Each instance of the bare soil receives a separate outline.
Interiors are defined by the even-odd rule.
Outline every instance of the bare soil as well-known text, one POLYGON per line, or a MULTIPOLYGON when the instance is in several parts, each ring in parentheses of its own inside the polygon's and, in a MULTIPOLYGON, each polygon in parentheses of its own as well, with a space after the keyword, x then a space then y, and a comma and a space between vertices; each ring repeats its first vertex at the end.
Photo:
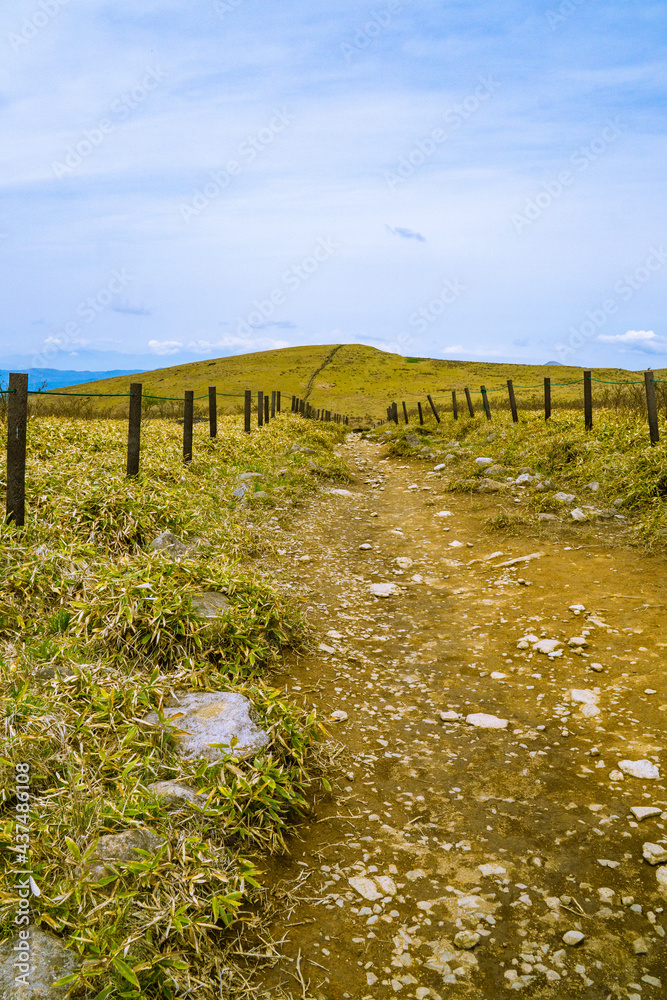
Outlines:
POLYGON ((278 683, 327 721, 336 710, 347 713, 346 721, 330 721, 329 732, 346 747, 345 763, 331 795, 317 800, 313 818, 292 837, 289 854, 270 863, 269 879, 298 888, 284 903, 272 931, 283 943, 278 961, 266 965, 256 979, 266 996, 310 998, 495 998, 519 992, 530 998, 667 997, 664 899, 653 867, 641 855, 646 841, 667 847, 667 812, 638 822, 630 807, 655 806, 667 811, 665 776, 667 560, 627 548, 620 529, 550 522, 537 534, 509 535, 490 530, 487 522, 499 508, 496 497, 451 494, 429 465, 382 459, 378 445, 350 436, 341 451, 355 474, 348 495, 327 491, 311 501, 286 537, 279 577, 305 596, 307 615, 322 645, 310 656, 286 663, 278 683), (643 780, 618 771, 622 760, 646 760, 660 767, 660 778, 643 780), (526 634, 564 642, 555 658, 517 645, 526 634), (479 729, 465 721, 476 712, 508 720, 505 729, 479 729), (393 582, 398 592, 387 598, 372 596, 370 585, 393 582), (577 946, 562 942, 568 930, 585 935, 577 946), (584 632, 585 646, 574 652, 567 643, 584 632), (538 553, 537 558, 502 567, 509 560, 538 553))

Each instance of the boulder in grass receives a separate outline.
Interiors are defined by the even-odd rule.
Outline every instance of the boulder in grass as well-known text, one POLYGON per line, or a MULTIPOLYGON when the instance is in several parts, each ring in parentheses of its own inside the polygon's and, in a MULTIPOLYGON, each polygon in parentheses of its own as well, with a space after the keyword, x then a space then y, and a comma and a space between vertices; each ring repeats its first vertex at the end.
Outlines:
POLYGON ((96 881, 112 873, 110 866, 116 863, 124 863, 140 861, 144 859, 143 851, 152 856, 164 843, 164 839, 146 828, 137 827, 114 834, 107 835, 100 837, 94 852, 87 861, 83 869, 79 869, 78 874, 83 875, 89 880, 96 881))
POLYGON ((198 615, 203 618, 208 619, 213 619, 218 617, 226 611, 230 605, 229 599, 224 594, 216 592, 203 592, 192 597, 192 603, 198 615))
POLYGON ((0 943, 0 997, 4 1000, 59 1000, 67 995, 71 984, 54 987, 55 982, 79 970, 82 958, 72 949, 66 948, 59 937, 31 925, 19 928, 14 937, 0 943))
MULTIPOLYGON (((165 719, 173 724, 174 735, 180 756, 186 759, 207 758, 213 762, 226 756, 251 757, 266 747, 269 741, 269 735, 258 726, 253 717, 254 707, 248 698, 236 692, 221 691, 200 693, 179 692, 163 709, 165 719)), ((143 719, 148 725, 160 725, 158 714, 152 711, 143 719)))
POLYGON ((206 795, 198 793, 196 789, 184 784, 167 780, 152 783, 147 786, 148 791, 154 794, 167 807, 178 807, 187 804, 200 808, 205 806, 207 799, 206 795))

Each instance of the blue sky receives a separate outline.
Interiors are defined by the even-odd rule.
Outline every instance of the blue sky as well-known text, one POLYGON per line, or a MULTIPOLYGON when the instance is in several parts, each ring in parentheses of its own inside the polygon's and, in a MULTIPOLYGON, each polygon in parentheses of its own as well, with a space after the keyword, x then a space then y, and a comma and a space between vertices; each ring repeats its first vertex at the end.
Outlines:
POLYGON ((6 0, 0 12, 0 112, 4 137, 0 186, 1 359, 36 367, 157 367, 182 361, 308 343, 361 342, 406 355, 649 367, 667 366, 666 32, 664 3, 575 0, 356 3, 332 0, 325 6, 292 0, 6 0))

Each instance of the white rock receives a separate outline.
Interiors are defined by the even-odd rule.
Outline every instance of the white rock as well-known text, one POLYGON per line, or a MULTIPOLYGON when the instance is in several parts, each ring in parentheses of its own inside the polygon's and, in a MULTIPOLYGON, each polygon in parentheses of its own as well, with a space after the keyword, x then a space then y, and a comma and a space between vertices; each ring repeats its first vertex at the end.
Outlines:
POLYGON ((534 643, 533 644, 533 650, 545 654, 551 654, 557 651, 563 644, 560 640, 554 639, 541 639, 534 643))
POLYGON ((667 849, 663 846, 649 842, 645 842, 643 845, 643 857, 650 865, 664 864, 667 860, 667 849))
POLYGON ((332 654, 336 652, 335 648, 329 646, 323 643, 318 644, 318 649, 328 654, 332 654))
POLYGON ((502 865, 495 863, 489 863, 477 866, 483 877, 489 877, 495 875, 501 875, 506 874, 506 870, 502 865))
POLYGON ((433 471, 437 472, 440 471, 446 467, 446 463, 440 463, 434 467, 433 471))
POLYGON ((474 713, 466 716, 466 723, 477 728, 500 729, 506 729, 508 725, 508 720, 499 718, 493 715, 482 713, 474 713))
POLYGON ((334 488, 327 491, 332 494, 342 496, 353 496, 352 492, 348 490, 340 488, 334 488))
POLYGON ((454 938, 454 944, 459 948, 466 950, 471 950, 480 942, 480 935, 474 931, 468 930, 462 930, 457 933, 454 938))
POLYGON ((464 543, 455 540, 449 543, 449 547, 457 548, 460 547, 464 547, 464 543))
POLYGON ((367 983, 368 986, 372 986, 378 982, 378 977, 372 972, 369 971, 366 973, 367 983))
POLYGON ((454 711, 449 711, 445 712, 440 710, 439 714, 441 721, 457 721, 461 718, 460 714, 454 711))
POLYGON ((578 944, 584 940, 584 934, 579 931, 571 930, 565 933, 562 938, 564 943, 570 946, 574 946, 578 944))
POLYGON ((479 457, 475 459, 475 464, 480 467, 488 466, 494 464, 494 459, 487 457, 479 457))
POLYGON ((579 508, 574 508, 570 513, 572 518, 577 521, 583 521, 587 519, 587 516, 584 511, 579 508))
POLYGON ((385 896, 395 896, 398 890, 394 881, 389 875, 376 875, 374 877, 377 884, 385 896))
POLYGON ((181 806, 184 801, 196 806, 202 807, 206 804, 207 796, 197 792, 196 788, 180 783, 173 781, 166 780, 152 783, 147 786, 147 790, 155 795, 167 806, 181 806))
MULTIPOLYGON (((236 692, 221 691, 202 693, 177 692, 163 711, 165 719, 173 723, 174 735, 181 755, 186 759, 205 757, 213 761, 230 754, 236 757, 253 756, 269 743, 269 735, 257 726, 251 717, 253 706, 249 699, 236 692), (229 746, 228 751, 211 745, 222 744, 229 746), (233 749, 230 744, 233 739, 238 740, 233 749)), ((159 725, 158 714, 151 712, 143 719, 147 724, 159 725)))
POLYGON ((649 806, 631 806, 631 811, 635 817, 640 822, 644 820, 661 814, 663 810, 659 807, 649 806))
POLYGON ((587 488, 593 492, 597 492, 600 488, 600 484, 599 483, 594 481, 587 484, 586 487, 587 488))
POLYGON ((377 583, 370 585, 370 593, 377 597, 387 598, 401 594, 399 589, 394 583, 377 583))
POLYGON ((382 893, 378 889, 374 881, 368 877, 360 876, 353 876, 348 879, 348 884, 365 899, 369 901, 375 901, 382 898, 382 893))
POLYGON ((571 647, 580 647, 585 648, 588 644, 586 638, 582 636, 578 636, 572 637, 568 640, 568 645, 571 647))
POLYGON ((570 503, 575 499, 575 495, 569 494, 562 492, 557 493, 553 494, 553 499, 557 500, 564 503, 570 503))
POLYGON ((586 610, 584 605, 578 604, 577 604, 570 606, 569 609, 570 610, 577 614, 586 610))
POLYGON ((413 560, 408 557, 397 557, 394 561, 399 568, 406 570, 410 568, 413 564, 413 560))
POLYGON ((498 671, 493 671, 490 675, 491 679, 498 679, 498 680, 507 678, 508 675, 502 672, 498 671))
POLYGON ((585 704, 596 704, 599 700, 599 693, 588 689, 571 689, 569 693, 572 701, 576 703, 585 704))
POLYGON ((620 866, 620 862, 612 860, 606 859, 597 859, 599 865, 603 867, 614 869, 620 866))
POLYGON ((627 760, 619 761, 618 767, 624 773, 637 778, 648 780, 653 780, 661 778, 658 766, 645 759, 637 761, 627 760))
POLYGON ((437 513, 433 516, 440 517, 448 517, 453 516, 451 511, 443 510, 437 513))
POLYGON ((419 584, 423 584, 424 580, 423 576, 420 574, 415 574, 410 578, 412 582, 419 584))
POLYGON ((583 705, 580 711, 581 715, 587 718, 595 717, 601 714, 598 706, 592 703, 588 703, 583 705))
POLYGON ((603 668, 602 664, 595 662, 591 663, 590 664, 590 668, 595 672, 603 672, 604 668, 603 668))
POLYGON ((348 720, 348 714, 344 711, 339 709, 333 712, 330 716, 331 720, 342 722, 348 720))
POLYGON ((609 779, 613 782, 623 781, 624 777, 623 772, 615 769, 609 772, 609 779))
POLYGON ((667 897, 667 866, 662 866, 656 869, 656 876, 658 884, 658 888, 665 897, 667 897))
POLYGON ((367 551, 372 549, 372 545, 369 543, 363 543, 359 545, 359 549, 367 551))

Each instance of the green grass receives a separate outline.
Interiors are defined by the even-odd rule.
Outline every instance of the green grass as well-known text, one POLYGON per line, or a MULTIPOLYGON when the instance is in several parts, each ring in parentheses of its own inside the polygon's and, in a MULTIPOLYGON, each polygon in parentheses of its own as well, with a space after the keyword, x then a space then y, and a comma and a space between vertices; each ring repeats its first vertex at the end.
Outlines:
MULTIPOLYGON (((501 389, 490 393, 492 405, 507 404, 506 380, 513 379, 517 386, 534 387, 517 391, 520 408, 539 408, 542 404, 543 378, 550 377, 553 382, 553 406, 581 404, 582 385, 559 387, 555 384, 581 379, 584 371, 581 367, 492 363, 406 358, 363 345, 322 345, 282 349, 164 368, 138 376, 120 377, 87 384, 64 391, 116 393, 128 391, 131 381, 142 380, 145 394, 182 397, 186 389, 194 390, 196 396, 205 396, 210 385, 233 396, 220 396, 219 404, 227 412, 240 412, 243 401, 240 397, 246 389, 283 392, 283 409, 289 408, 291 395, 307 398, 313 407, 351 415, 361 423, 385 418, 387 406, 393 401, 415 408, 418 399, 427 407, 426 397, 429 393, 439 405, 451 407, 451 389, 462 391, 467 385, 474 393, 478 408, 481 400, 479 389, 483 383, 489 390, 501 389)), ((64 400, 65 413, 72 407, 123 414, 128 410, 126 400, 114 400, 91 404, 83 399, 64 400)), ((605 368, 594 371, 595 377, 611 382, 641 381, 641 374, 620 369, 605 368)), ((146 413, 175 414, 183 409, 180 404, 145 400, 146 413)), ((594 393, 597 400, 613 401, 614 387, 595 382, 594 393)), ((199 414, 205 411, 208 402, 204 398, 196 404, 199 414)), ((62 397, 53 397, 53 405, 61 406, 62 397)), ((656 372, 656 378, 667 378, 667 373, 656 372)))
POLYGON ((270 685, 270 668, 286 647, 302 648, 308 639, 297 600, 287 599, 257 566, 259 557, 273 550, 268 518, 284 520, 321 481, 345 481, 346 472, 332 450, 340 435, 288 415, 247 436, 236 418, 223 418, 215 442, 197 425, 192 465, 182 465, 179 426, 159 419, 144 426, 141 477, 129 482, 124 475, 125 423, 38 417, 29 422, 26 528, 0 525, 0 722, 4 735, 0 758, 1 937, 12 936, 17 909, 14 807, 15 765, 30 765, 32 802, 30 842, 32 870, 42 895, 32 900, 33 922, 62 938, 84 963, 73 987, 75 995, 90 997, 171 997, 194 987, 203 998, 220 997, 217 968, 233 967, 232 943, 249 920, 256 926, 262 895, 261 853, 282 849, 287 827, 307 812, 307 790, 322 777, 325 758, 318 719, 284 700, 270 685), (216 763, 179 758, 169 727, 145 727, 139 720, 176 690, 236 690, 249 696, 271 741, 252 761, 229 756, 216 763), (100 836, 144 826, 163 839, 163 849, 114 868, 96 883, 80 873, 100 836), (208 796, 206 808, 169 810, 146 788, 153 781, 180 780, 208 796), (148 548, 150 541, 166 528, 186 541, 205 540, 178 564, 148 548), (193 606, 192 595, 205 590, 224 591, 231 607, 217 621, 202 620, 193 606), (241 502, 231 496, 243 471, 260 471, 266 498, 241 502), (293 443, 309 445, 316 455, 290 452, 293 443))

